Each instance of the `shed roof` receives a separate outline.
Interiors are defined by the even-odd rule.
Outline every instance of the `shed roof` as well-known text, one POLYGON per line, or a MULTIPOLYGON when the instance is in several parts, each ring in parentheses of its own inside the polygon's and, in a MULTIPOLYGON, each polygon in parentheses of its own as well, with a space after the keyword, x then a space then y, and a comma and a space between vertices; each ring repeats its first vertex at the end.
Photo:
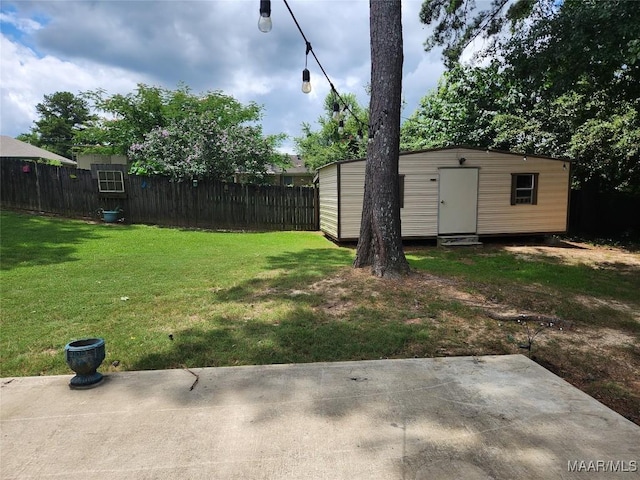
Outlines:
POLYGON ((30 144, 2 134, 0 137, 0 158, 42 159, 58 161, 64 165, 71 166, 76 166, 77 162, 67 158, 30 144))
MULTIPOLYGON (((513 152, 493 149, 462 145, 443 147, 400 152, 400 156, 429 152, 462 149, 470 150, 491 152, 500 154, 525 156, 526 157, 537 158, 565 162, 573 162, 574 160, 566 158, 557 158, 548 156, 517 152, 513 152)), ((363 161, 367 158, 359 158, 355 159, 343 160, 329 163, 318 168, 317 171, 330 165, 363 161)))

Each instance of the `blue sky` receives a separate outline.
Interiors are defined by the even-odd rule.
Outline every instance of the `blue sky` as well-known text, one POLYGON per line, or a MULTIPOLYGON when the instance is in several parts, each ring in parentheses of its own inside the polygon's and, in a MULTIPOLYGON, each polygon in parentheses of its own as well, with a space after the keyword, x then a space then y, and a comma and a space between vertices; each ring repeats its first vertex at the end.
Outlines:
MULTIPOLYGON (((268 35, 257 30, 259 0, 48 0, 44 1, 2 0, 0 7, 1 42, 0 47, 0 134, 14 136, 28 131, 37 117, 35 107, 45 95, 60 91, 80 92, 100 88, 111 94, 132 92, 139 83, 174 89, 180 82, 186 84, 196 93, 219 89, 243 102, 253 101, 264 106, 263 128, 266 134, 287 133, 291 138, 301 134, 301 122, 314 124, 322 112, 323 101, 330 87, 310 55, 309 60, 313 90, 308 96, 300 91, 305 55, 305 44, 282 1, 272 0, 273 29, 268 35)), ((322 64, 340 93, 355 93, 362 105, 369 105, 365 88, 370 81, 369 10, 367 0, 290 0, 289 4, 322 64)), ((422 0, 403 0, 404 66, 403 94, 406 105, 402 115, 407 118, 417 108, 420 98, 435 86, 444 69, 439 52, 425 53, 422 47, 429 30, 417 20, 422 0)), ((283 150, 294 153, 291 139, 283 145, 283 150)))

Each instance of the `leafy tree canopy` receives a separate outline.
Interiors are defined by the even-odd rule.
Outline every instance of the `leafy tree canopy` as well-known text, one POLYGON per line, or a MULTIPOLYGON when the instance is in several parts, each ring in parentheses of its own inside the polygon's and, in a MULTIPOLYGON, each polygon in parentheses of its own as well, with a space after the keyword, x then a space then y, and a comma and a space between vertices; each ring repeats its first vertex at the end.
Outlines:
POLYGON ((303 158, 306 166, 313 170, 332 162, 348 159, 361 158, 366 157, 367 128, 360 123, 368 124, 368 111, 359 105, 354 94, 345 94, 340 96, 348 108, 347 110, 334 93, 330 92, 324 100, 324 114, 317 119, 321 129, 312 132, 310 124, 302 123, 303 136, 294 138, 297 149, 297 154, 303 158), (339 103, 340 118, 336 120, 333 116, 334 103, 339 103), (339 122, 341 118, 343 123, 343 132, 339 133, 339 122))
POLYGON ((35 105, 40 119, 35 121, 35 125, 29 133, 19 135, 18 139, 43 148, 68 158, 73 158, 72 146, 74 137, 79 128, 95 118, 90 113, 89 104, 85 99, 70 92, 63 91, 44 96, 44 101, 35 105))
POLYGON ((611 90, 623 95, 627 100, 640 97, 640 10, 636 2, 627 0, 608 0, 604 2, 596 0, 493 0, 487 9, 477 9, 475 0, 425 0, 420 13, 421 22, 434 26, 433 33, 424 44, 427 50, 442 46, 445 62, 450 69, 458 63, 464 50, 476 38, 485 37, 487 46, 477 51, 477 57, 500 59, 503 66, 514 77, 524 82, 531 88, 548 91, 557 95, 586 82, 595 90, 611 90))
POLYGON ((638 58, 640 51, 640 9, 637 2, 625 0, 608 0, 604 2, 593 0, 565 0, 553 15, 542 16, 532 23, 527 23, 509 38, 502 42, 501 49, 505 56, 504 63, 511 76, 524 82, 548 97, 556 97, 573 90, 584 93, 603 92, 613 100, 634 100, 640 96, 640 62, 638 58))
POLYGON ((250 182, 261 183, 264 179, 268 166, 274 164, 284 165, 288 159, 276 153, 275 148, 282 138, 277 136, 263 137, 260 127, 235 124, 225 125, 220 120, 216 112, 192 112, 187 115, 173 120, 165 127, 156 127, 146 134, 142 142, 131 144, 128 154, 132 162, 131 173, 165 175, 175 179, 196 178, 214 178, 220 180, 229 180, 236 173, 244 173, 250 182))
POLYGON ((485 147, 489 146, 492 133, 492 121, 496 114, 516 101, 517 93, 512 91, 499 75, 497 63, 485 69, 457 66, 442 75, 438 87, 422 98, 418 109, 403 123, 401 131, 401 150, 407 151, 428 148, 435 148, 461 144, 485 147))
POLYGON ((132 162, 131 172, 137 174, 156 174, 167 175, 176 179, 205 177, 227 179, 235 173, 246 173, 245 177, 252 181, 260 181, 269 165, 287 166, 288 158, 277 153, 276 149, 284 139, 285 135, 263 136, 261 127, 257 123, 262 117, 262 107, 252 102, 246 105, 219 91, 212 91, 197 95, 184 85, 172 90, 139 84, 135 91, 128 94, 107 95, 103 90, 85 92, 84 96, 103 116, 94 120, 91 125, 77 133, 75 139, 78 150, 84 153, 126 154, 132 162))
POLYGON ((89 128, 84 130, 76 138, 80 151, 87 153, 111 153, 126 154, 132 144, 142 141, 147 134, 156 128, 166 127, 193 114, 197 115, 211 112, 216 116, 217 124, 222 128, 247 122, 258 122, 262 117, 262 107, 252 102, 247 105, 242 104, 232 97, 217 91, 210 91, 200 95, 193 94, 189 87, 182 85, 173 90, 139 84, 134 92, 125 95, 119 94, 109 95, 103 90, 88 91, 83 94, 92 104, 96 111, 105 114, 89 128))
POLYGON ((451 68, 458 62, 465 48, 478 38, 483 38, 488 42, 485 53, 490 53, 495 50, 498 39, 497 34, 501 33, 509 26, 512 32, 523 24, 523 20, 533 16, 543 16, 549 14, 549 9, 553 9, 554 0, 517 0, 513 3, 508 0, 492 0, 488 9, 476 9, 476 0, 425 0, 421 8, 419 15, 421 22, 433 26, 432 33, 426 41, 424 45, 427 52, 437 47, 443 47, 443 57, 447 67, 451 68))
POLYGON ((437 89, 424 97, 419 109, 403 127, 402 144, 404 148, 429 147, 458 143, 570 158, 575 160, 574 181, 577 186, 589 184, 602 190, 640 191, 640 114, 640 11, 635 2, 616 0, 601 2, 594 0, 518 0, 514 2, 494 0, 487 11, 476 9, 474 0, 426 0, 420 15, 422 22, 435 24, 434 34, 427 40, 426 49, 441 46, 450 71, 446 73, 437 89), (480 36, 488 38, 488 47, 478 53, 486 66, 471 68, 457 65, 463 50, 471 41, 480 36))

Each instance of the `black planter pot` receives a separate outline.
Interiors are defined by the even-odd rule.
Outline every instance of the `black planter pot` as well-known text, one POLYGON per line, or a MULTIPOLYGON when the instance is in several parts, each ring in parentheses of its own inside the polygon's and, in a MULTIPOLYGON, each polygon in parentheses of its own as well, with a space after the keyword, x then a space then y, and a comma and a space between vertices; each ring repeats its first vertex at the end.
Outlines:
POLYGON ((88 338, 71 342, 65 346, 65 357, 67 365, 77 374, 71 380, 69 385, 73 388, 77 388, 90 387, 95 385, 103 379, 103 375, 96 370, 105 358, 105 341, 101 338, 88 338))

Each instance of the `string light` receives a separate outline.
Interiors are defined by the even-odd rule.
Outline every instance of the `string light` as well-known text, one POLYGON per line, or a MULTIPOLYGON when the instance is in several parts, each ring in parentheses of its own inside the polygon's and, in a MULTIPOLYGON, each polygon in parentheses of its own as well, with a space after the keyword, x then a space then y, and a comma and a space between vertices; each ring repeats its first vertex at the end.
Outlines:
POLYGON ((258 25, 259 30, 264 33, 270 32, 272 28, 271 11, 271 0, 260 0, 260 15, 258 25))
POLYGON ((340 111, 339 104, 336 102, 334 102, 333 105, 333 118, 335 121, 339 120, 340 116, 340 111))
POLYGON ((344 122, 341 118, 339 121, 338 132, 340 134, 344 133, 344 122))
POLYGON ((310 81, 310 71, 306 68, 305 68, 302 73, 302 92, 306 94, 310 93, 312 89, 312 87, 310 81))
POLYGON ((305 63, 305 67, 302 73, 302 92, 306 94, 310 93, 312 89, 310 81, 310 72, 307 67, 308 58, 308 54, 312 51, 312 46, 307 40, 306 44, 305 63))
MULTIPOLYGON (((371 139, 383 124, 382 118, 373 127, 362 122, 340 95, 335 88, 324 68, 312 48, 311 44, 308 40, 294 14, 287 0, 283 0, 284 3, 301 35, 305 42, 306 46, 305 67, 302 73, 303 80, 302 89, 303 93, 310 93, 312 88, 310 81, 310 72, 307 67, 308 54, 311 53, 316 62, 329 84, 332 92, 336 95, 338 101, 334 102, 333 109, 333 119, 341 122, 338 129, 341 134, 344 130, 344 121, 340 119, 343 112, 348 111, 353 117, 360 127, 358 131, 358 139, 362 138, 363 127, 367 127, 369 132, 369 139, 371 139), (344 106, 342 112, 340 110, 340 103, 344 106)), ((269 27, 267 31, 271 30, 270 10, 270 1, 266 0, 261 0, 260 8, 261 20, 263 17, 263 10, 265 15, 269 20, 269 27)), ((384 111, 384 117, 388 113, 384 111)))
POLYGON ((352 111, 349 105, 339 94, 332 83, 329 81, 333 94, 345 105, 341 111, 338 101, 335 101, 333 105, 333 120, 338 121, 341 119, 344 112, 349 112, 355 120, 359 126, 359 130, 360 134, 358 140, 362 140, 362 132, 364 127, 369 128, 369 126, 360 120, 356 114, 352 111))

